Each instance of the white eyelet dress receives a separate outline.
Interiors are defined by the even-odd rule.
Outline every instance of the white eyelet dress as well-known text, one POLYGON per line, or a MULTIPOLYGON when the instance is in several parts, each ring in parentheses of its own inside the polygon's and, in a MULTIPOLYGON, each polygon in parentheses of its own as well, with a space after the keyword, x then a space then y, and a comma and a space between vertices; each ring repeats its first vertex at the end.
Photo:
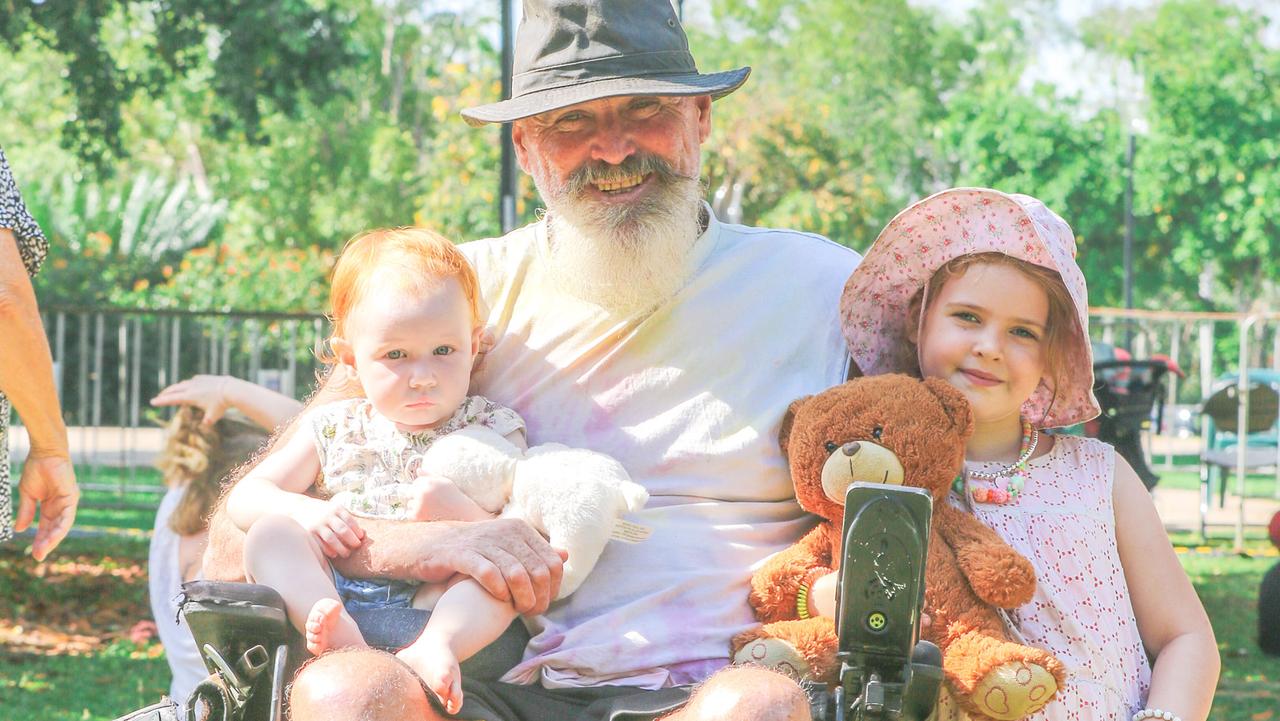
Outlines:
MULTIPOLYGON (((1081 721, 1125 719, 1144 707, 1150 683, 1150 666, 1140 638, 1117 548, 1112 497, 1115 460, 1114 448, 1095 439, 1059 435, 1050 453, 1028 462, 1028 478, 1020 498, 1009 504, 972 503, 975 515, 1033 563, 1038 578, 1033 600, 1008 614, 1027 644, 1052 651, 1067 667, 1067 679, 1054 700, 1027 721, 1081 721)), ((943 720, 967 718, 944 692, 936 719, 943 720)), ((969 464, 970 470, 992 472, 1000 470, 1000 464, 969 464)), ((953 492, 951 500, 961 506, 964 502, 953 492)), ((984 482, 971 479, 971 487, 984 482)))
MULTIPOLYGON (((47 241, 41 230, 26 208, 10 170, 2 148, 0 148, 0 227, 11 231, 16 239, 22 261, 29 275, 34 276, 47 252, 47 241)), ((12 520, 9 457, 7 433, 11 407, 6 396, 0 392, 0 543, 12 539, 12 520)))

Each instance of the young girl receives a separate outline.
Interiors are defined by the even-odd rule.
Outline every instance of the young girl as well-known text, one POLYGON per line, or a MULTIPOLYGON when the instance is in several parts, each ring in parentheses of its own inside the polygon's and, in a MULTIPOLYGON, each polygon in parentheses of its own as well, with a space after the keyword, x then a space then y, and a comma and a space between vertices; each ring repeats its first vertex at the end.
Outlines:
MULTIPOLYGON (((1074 236, 1065 222, 1032 197, 964 187, 941 192, 907 208, 886 227, 847 284, 840 310, 853 358, 865 374, 905 372, 942 378, 959 388, 972 404, 976 426, 951 501, 968 508, 1034 564, 1038 576, 1034 600, 1008 614, 1012 626, 1025 643, 1053 651, 1069 670, 1055 698, 1029 717, 1036 719, 1174 719, 1204 721, 1220 670, 1215 640, 1205 612, 1173 552, 1149 497, 1133 470, 1110 446, 1092 439, 1041 432, 1078 423, 1096 416, 1084 277, 1075 262, 1074 236)), ((938 718, 961 717, 954 701, 944 693, 938 718)))
POLYGON ((268 435, 266 430, 236 414, 230 414, 211 424, 204 421, 204 413, 192 407, 182 407, 167 426, 166 442, 156 463, 168 488, 158 508, 149 550, 148 578, 151 609, 172 675, 170 696, 181 704, 208 673, 184 619, 179 616, 177 600, 183 583, 199 577, 201 559, 208 537, 208 517, 222 492, 222 482, 234 468, 245 461, 263 445, 268 435))
MULTIPOLYGON (((355 516, 421 520, 478 520, 492 517, 447 479, 418 474, 417 460, 436 438, 469 425, 485 425, 525 449, 524 423, 514 412, 467 392, 482 328, 476 275, 462 254, 448 240, 423 229, 378 230, 353 239, 343 251, 332 278, 332 359, 353 369, 360 397, 319 406, 300 422, 300 429, 235 486, 226 505, 232 520, 247 532, 245 559, 248 577, 282 592, 291 621, 304 633, 310 652, 367 645, 346 607, 430 607, 440 589, 408 582, 347 579, 330 567, 327 558, 348 555, 364 538, 355 516), (315 481, 320 498, 302 495, 315 481)), ((499 636, 517 616, 510 604, 496 600, 471 579, 454 583, 439 599, 420 638, 397 654, 413 668, 450 714, 460 709, 462 697, 458 664, 499 636)))

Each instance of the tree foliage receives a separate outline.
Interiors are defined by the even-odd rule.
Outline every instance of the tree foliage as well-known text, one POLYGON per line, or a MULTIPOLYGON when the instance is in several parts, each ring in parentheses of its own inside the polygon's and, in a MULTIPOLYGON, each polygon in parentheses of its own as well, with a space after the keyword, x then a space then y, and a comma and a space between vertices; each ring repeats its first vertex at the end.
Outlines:
POLYGON ((81 2, 0 0, 0 39, 14 52, 28 42, 43 44, 63 55, 75 100, 75 113, 65 121, 62 136, 64 145, 102 170, 111 158, 125 153, 122 134, 124 108, 136 94, 160 95, 172 80, 208 66, 207 82, 221 103, 205 118, 220 135, 238 128, 250 141, 260 141, 264 108, 293 114, 305 95, 327 96, 336 90, 330 76, 352 60, 345 39, 352 16, 335 4, 294 0, 88 0, 81 2))
MULTIPOLYGON (((77 302, 277 310, 320 310, 327 267, 346 239, 371 227, 422 223, 460 240, 497 234, 498 128, 468 128, 457 110, 498 99, 495 6, 445 12, 414 0, 96 0, 79 3, 0 1, 0 35, 10 52, 0 57, 0 135, 25 191, 66 263, 36 284, 43 300, 77 302), (223 209, 206 235, 163 254, 127 262, 114 249, 128 245, 109 213, 85 213, 64 185, 110 195, 142 179, 185 190, 188 202, 223 209), (93 278, 103 262, 121 265, 110 283, 62 283, 93 278), (120 181, 96 180, 94 161, 116 173, 120 181)), ((1095 304, 1122 301, 1126 115, 1117 105, 1033 81, 1029 64, 1045 42, 1084 42, 1096 56, 1136 67, 1146 89, 1135 166, 1135 282, 1140 306, 1238 308, 1276 296, 1279 227, 1280 61, 1262 15, 1222 0, 1170 0, 1138 9, 1104 11, 1077 29, 1044 21, 1058 6, 1051 0, 985 0, 962 17, 904 0, 712 0, 709 25, 692 24, 690 42, 704 72, 751 64, 754 73, 744 88, 716 105, 703 169, 710 197, 734 208, 745 222, 814 231, 863 251, 895 212, 919 197, 952 185, 984 185, 1038 196, 1073 225, 1095 304)), ((523 177, 518 212, 527 221, 539 203, 523 177)), ((1103 72, 1089 82, 1096 88, 1114 82, 1103 72)))
POLYGON ((1088 37, 1096 46, 1133 61, 1143 77, 1147 98, 1145 114, 1150 130, 1139 138, 1135 177, 1138 213, 1143 217, 1148 254, 1168 263, 1165 283, 1183 286, 1183 298, 1200 292, 1198 278, 1204 273, 1206 300, 1227 310, 1244 310, 1262 300, 1276 301, 1275 282, 1280 279, 1280 265, 1270 261, 1280 253, 1280 74, 1280 50, 1263 43, 1266 17, 1228 4, 1195 0, 1170 0, 1151 10, 1133 14, 1122 24, 1105 15, 1090 27, 1088 37))

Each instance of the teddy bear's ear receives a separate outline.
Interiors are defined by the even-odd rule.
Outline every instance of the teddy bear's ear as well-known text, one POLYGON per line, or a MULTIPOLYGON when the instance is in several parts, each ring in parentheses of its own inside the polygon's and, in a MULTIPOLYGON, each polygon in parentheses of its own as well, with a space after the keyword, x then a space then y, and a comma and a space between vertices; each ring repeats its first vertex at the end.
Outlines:
POLYGON ((939 401, 957 431, 966 436, 972 431, 972 409, 967 400, 961 392, 945 381, 937 378, 928 378, 923 381, 925 386, 939 401))
POLYGON ((811 396, 804 396, 792 402, 789 406, 784 415, 779 432, 779 443, 784 457, 786 457, 789 443, 789 439, 796 414, 803 405, 811 396))

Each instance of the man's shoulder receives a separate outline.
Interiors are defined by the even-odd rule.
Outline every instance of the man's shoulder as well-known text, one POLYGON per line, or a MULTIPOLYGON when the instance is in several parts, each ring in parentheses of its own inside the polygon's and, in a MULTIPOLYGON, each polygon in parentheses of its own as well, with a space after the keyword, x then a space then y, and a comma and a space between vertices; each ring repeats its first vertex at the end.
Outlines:
POLYGON ((808 267, 823 267, 838 273, 851 273, 861 259, 861 255, 853 250, 816 233, 786 229, 742 225, 720 222, 721 245, 727 249, 754 250, 768 252, 775 261, 789 262, 808 267))
POLYGON ((536 221, 499 236, 485 238, 463 242, 457 246, 473 263, 491 261, 498 258, 524 254, 530 247, 536 236, 536 229, 540 221, 536 221))

